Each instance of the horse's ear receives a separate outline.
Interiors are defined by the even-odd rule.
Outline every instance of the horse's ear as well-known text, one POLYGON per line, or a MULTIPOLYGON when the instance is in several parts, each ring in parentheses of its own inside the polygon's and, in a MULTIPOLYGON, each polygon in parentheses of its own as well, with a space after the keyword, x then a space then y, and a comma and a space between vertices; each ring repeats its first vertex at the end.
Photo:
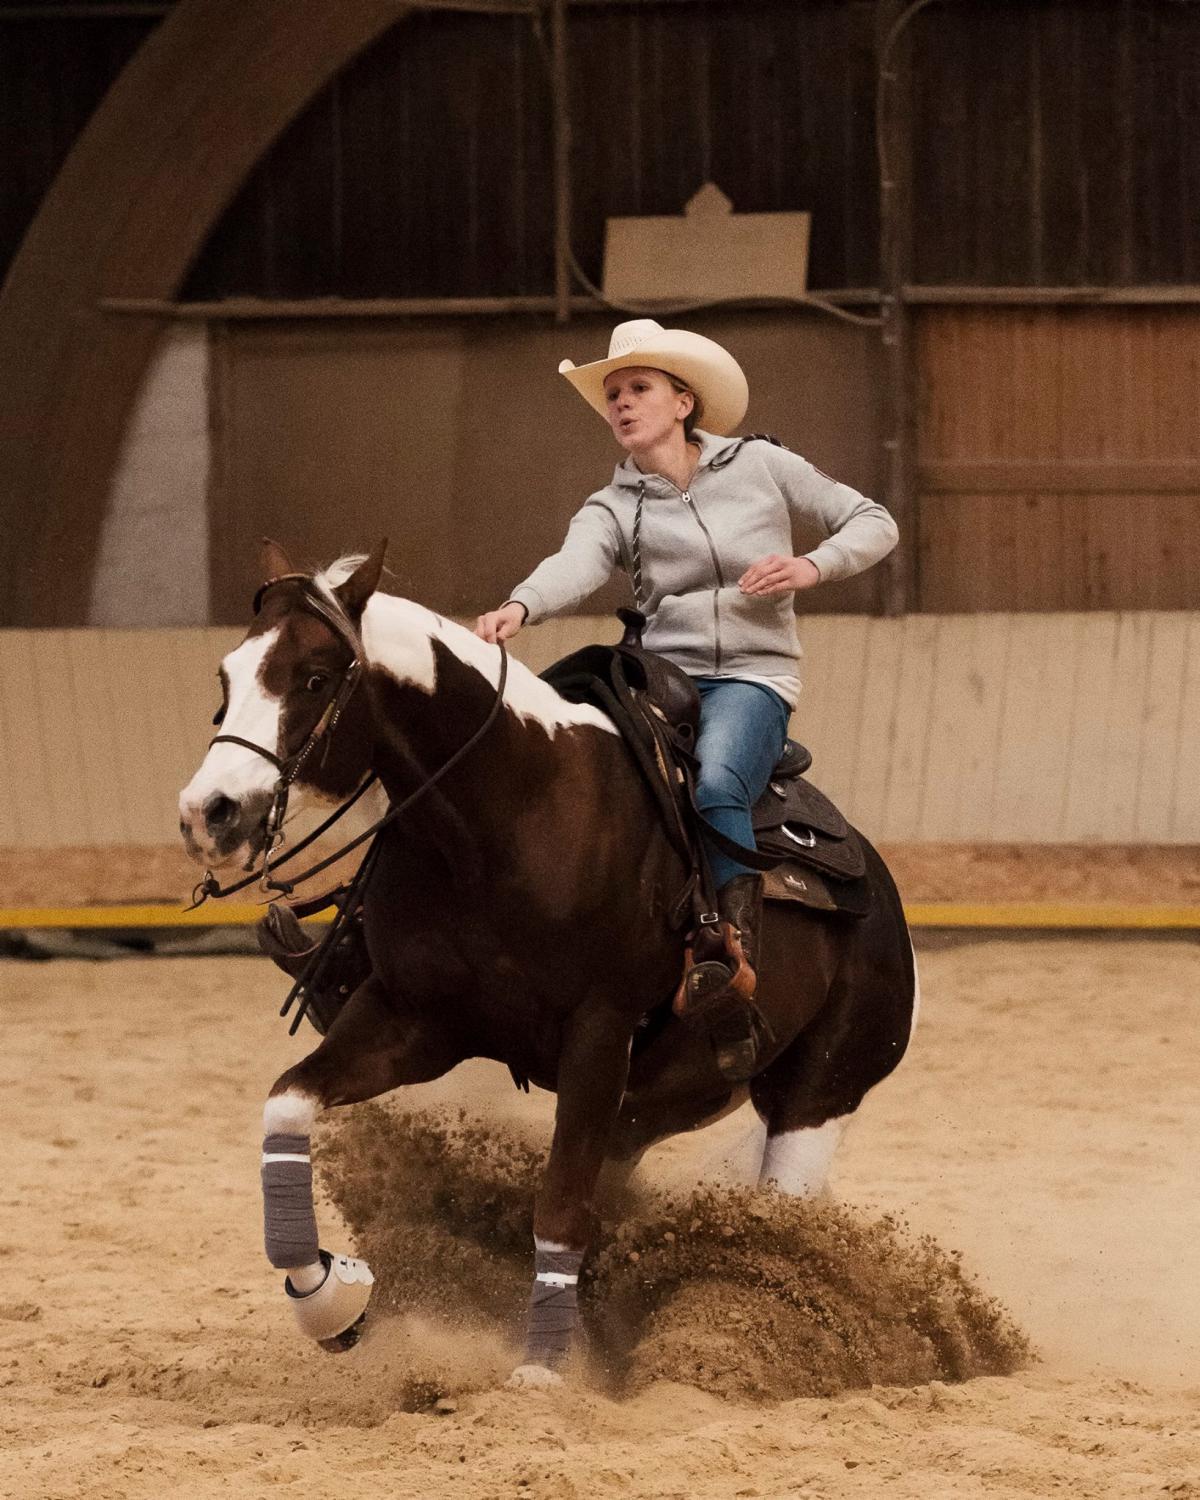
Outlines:
POLYGON ((260 544, 260 566, 264 580, 280 577, 295 571, 291 562, 279 544, 269 538, 263 537, 260 544))
POLYGON ((352 616, 357 616, 378 587, 387 546, 387 538, 382 538, 366 558, 344 581, 334 587, 334 591, 345 610, 352 616))

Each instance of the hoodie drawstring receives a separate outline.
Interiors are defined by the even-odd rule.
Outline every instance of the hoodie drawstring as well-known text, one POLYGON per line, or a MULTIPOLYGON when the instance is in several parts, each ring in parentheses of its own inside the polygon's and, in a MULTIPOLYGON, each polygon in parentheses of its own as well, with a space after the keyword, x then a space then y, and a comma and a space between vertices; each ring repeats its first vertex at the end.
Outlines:
POLYGON ((642 610, 644 592, 640 540, 643 508, 645 493, 645 483, 643 479, 638 486, 638 495, 633 528, 631 552, 632 568, 632 582, 636 609, 642 610))

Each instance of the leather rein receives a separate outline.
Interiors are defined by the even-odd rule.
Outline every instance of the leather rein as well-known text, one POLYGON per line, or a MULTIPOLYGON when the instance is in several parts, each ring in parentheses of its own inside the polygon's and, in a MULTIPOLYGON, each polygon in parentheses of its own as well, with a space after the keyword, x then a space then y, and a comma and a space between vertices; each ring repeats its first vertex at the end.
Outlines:
POLYGON ((283 829, 290 788, 316 747, 324 740, 323 757, 328 751, 328 739, 363 675, 362 642, 348 620, 330 607, 314 588, 309 574, 294 572, 271 577, 258 588, 252 606, 257 616, 267 591, 283 583, 300 582, 303 607, 323 620, 353 653, 332 698, 300 748, 286 758, 256 743, 233 734, 217 734, 208 744, 232 743, 261 755, 280 771, 266 821, 262 868, 243 879, 223 888, 209 870, 194 890, 191 911, 211 897, 225 897, 258 882, 262 890, 288 896, 299 886, 334 864, 375 836, 428 793, 485 736, 502 707, 508 672, 508 655, 502 641, 497 643, 500 651, 500 670, 495 696, 481 725, 447 761, 398 804, 391 804, 381 818, 338 850, 289 880, 275 880, 271 872, 293 859, 325 833, 352 808, 379 778, 373 770, 342 805, 301 841, 272 864, 272 856, 285 839, 283 829))

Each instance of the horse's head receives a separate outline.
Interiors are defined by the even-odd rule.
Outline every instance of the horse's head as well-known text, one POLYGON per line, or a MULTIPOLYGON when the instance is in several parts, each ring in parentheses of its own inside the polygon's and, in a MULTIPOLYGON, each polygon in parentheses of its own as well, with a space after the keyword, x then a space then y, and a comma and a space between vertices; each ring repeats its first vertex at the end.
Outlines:
POLYGON ((368 770, 371 747, 369 711, 365 693, 354 689, 366 666, 359 661, 361 616, 379 581, 386 545, 383 541, 342 580, 296 573, 278 545, 264 541, 262 561, 266 581, 256 597, 256 617, 245 639, 221 664, 222 703, 214 720, 221 729, 180 798, 180 827, 188 855, 211 870, 251 869, 266 844, 268 815, 281 780, 289 785, 288 821, 315 803, 325 808, 353 792, 368 770))

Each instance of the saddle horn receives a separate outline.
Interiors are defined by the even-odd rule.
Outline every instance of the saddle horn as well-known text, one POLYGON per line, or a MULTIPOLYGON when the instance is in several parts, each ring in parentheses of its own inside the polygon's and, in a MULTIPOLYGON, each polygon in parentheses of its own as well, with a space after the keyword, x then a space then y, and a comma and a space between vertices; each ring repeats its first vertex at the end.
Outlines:
POLYGON ((644 651, 642 636, 647 623, 647 617, 643 612, 634 608, 622 607, 617 609, 616 613, 624 628, 624 632, 619 644, 620 648, 644 651))

